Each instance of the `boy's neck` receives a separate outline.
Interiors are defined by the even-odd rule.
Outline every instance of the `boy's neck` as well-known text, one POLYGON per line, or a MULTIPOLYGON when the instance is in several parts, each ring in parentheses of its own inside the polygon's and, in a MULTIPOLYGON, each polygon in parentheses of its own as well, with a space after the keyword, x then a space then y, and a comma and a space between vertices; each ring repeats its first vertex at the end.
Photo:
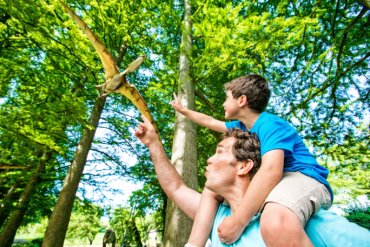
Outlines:
POLYGON ((248 109, 249 110, 243 111, 243 113, 238 120, 242 122, 246 127, 250 131, 254 124, 257 120, 261 113, 252 112, 252 111, 248 109))

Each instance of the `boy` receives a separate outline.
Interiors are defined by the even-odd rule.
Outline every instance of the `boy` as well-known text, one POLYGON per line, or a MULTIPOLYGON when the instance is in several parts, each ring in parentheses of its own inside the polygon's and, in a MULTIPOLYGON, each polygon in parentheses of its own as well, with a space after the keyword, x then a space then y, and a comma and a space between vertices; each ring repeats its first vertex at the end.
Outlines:
MULTIPOLYGON (((223 105, 226 119, 237 119, 237 121, 225 122, 213 118, 204 114, 190 110, 182 106, 176 96, 171 105, 176 111, 198 124, 219 132, 224 132, 228 129, 236 127, 256 133, 261 143, 262 164, 244 195, 241 207, 231 216, 226 218, 218 228, 219 239, 226 244, 230 244, 236 241, 256 213, 261 211, 261 234, 267 246, 313 246, 303 227, 310 217, 322 207, 329 208, 333 198, 333 194, 329 184, 326 180, 329 171, 318 164, 293 127, 280 118, 264 111, 269 101, 270 93, 267 81, 259 75, 249 75, 240 77, 226 84, 226 99, 223 105)), ((187 246, 204 246, 212 226, 212 218, 215 214, 220 197, 209 190, 204 190, 201 199, 200 208, 196 216, 191 234, 187 246)))

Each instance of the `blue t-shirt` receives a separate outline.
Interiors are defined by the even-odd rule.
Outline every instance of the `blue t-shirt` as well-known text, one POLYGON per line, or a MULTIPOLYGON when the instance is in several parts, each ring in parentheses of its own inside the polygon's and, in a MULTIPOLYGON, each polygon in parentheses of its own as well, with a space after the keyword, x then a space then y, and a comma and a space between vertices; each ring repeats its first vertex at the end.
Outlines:
MULTIPOLYGON (((254 124, 250 132, 255 133, 260 140, 261 148, 261 156, 262 156, 269 151, 279 149, 284 150, 284 172, 294 172, 298 171, 306 175, 315 179, 326 186, 331 195, 331 199, 333 200, 333 193, 331 188, 326 179, 328 176, 329 171, 324 167, 319 165, 314 157, 305 145, 302 139, 295 130, 289 123, 273 114, 266 112, 262 112, 254 124)), ((239 128, 246 132, 247 130, 246 125, 239 121, 225 122, 227 128, 239 128)))
MULTIPOLYGON (((312 216, 305 226, 305 231, 315 247, 331 246, 360 247, 366 247, 370 246, 370 231, 354 223, 350 222, 345 218, 327 210, 321 209, 318 213, 312 216)), ((248 225, 239 239, 234 243, 230 245, 226 245, 220 242, 218 235, 217 229, 225 217, 230 216, 231 212, 230 207, 221 203, 219 206, 214 222, 210 237, 212 243, 211 247, 246 247, 244 246, 263 247, 265 245, 260 232, 260 228, 259 217, 255 217, 248 225)))

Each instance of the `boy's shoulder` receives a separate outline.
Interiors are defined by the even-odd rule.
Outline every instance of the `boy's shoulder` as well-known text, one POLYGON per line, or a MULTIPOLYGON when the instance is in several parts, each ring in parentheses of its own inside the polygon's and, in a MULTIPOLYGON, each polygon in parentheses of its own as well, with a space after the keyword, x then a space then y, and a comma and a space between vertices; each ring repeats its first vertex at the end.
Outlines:
POLYGON ((290 125, 287 121, 280 117, 274 114, 268 112, 264 112, 262 113, 261 113, 255 124, 256 127, 262 125, 266 125, 270 126, 275 125, 290 125))
POLYGON ((282 121, 286 122, 286 121, 277 115, 269 112, 264 111, 266 112, 262 112, 260 115, 259 119, 266 120, 264 121, 269 120, 282 121))
POLYGON ((268 136, 279 133, 292 133, 290 134, 296 133, 296 131, 294 127, 287 122, 287 121, 280 117, 271 113, 265 112, 263 112, 259 117, 253 126, 250 132, 254 132, 258 134, 256 135, 266 135, 268 136))

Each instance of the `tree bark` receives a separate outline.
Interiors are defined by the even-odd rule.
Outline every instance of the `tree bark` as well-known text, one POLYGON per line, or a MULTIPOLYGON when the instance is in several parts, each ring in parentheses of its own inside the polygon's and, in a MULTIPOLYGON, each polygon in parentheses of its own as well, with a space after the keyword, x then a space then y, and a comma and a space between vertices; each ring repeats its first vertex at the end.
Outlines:
POLYGON ((2 202, 0 205, 0 229, 2 228, 4 223, 9 216, 11 211, 13 207, 13 201, 14 203, 19 196, 19 194, 15 192, 20 186, 20 179, 18 179, 12 186, 4 197, 2 202))
POLYGON ((16 207, 12 212, 0 236, 0 246, 5 247, 11 247, 17 230, 20 226, 23 220, 23 218, 26 212, 36 184, 38 183, 41 173, 44 169, 49 158, 51 154, 50 152, 45 152, 42 157, 33 175, 23 191, 16 207))
POLYGON ((62 247, 63 245, 67 230, 75 197, 81 177, 82 177, 84 167, 86 163, 87 156, 92 144, 99 121, 107 97, 99 97, 96 101, 90 116, 89 125, 93 128, 85 128, 72 163, 64 181, 63 186, 52 214, 49 220, 42 245, 42 247, 62 247))
MULTIPOLYGON (((176 117, 171 162, 183 178, 186 184, 195 189, 197 188, 197 161, 196 138, 196 125, 180 114, 177 114, 176 117)), ((191 12, 190 0, 184 0, 185 12, 180 51, 179 74, 178 95, 179 99, 184 106, 190 109, 194 109, 194 86, 191 77, 191 66, 192 42, 191 31, 192 25, 190 20, 191 12)), ((168 200, 167 203, 164 236, 164 247, 182 246, 186 243, 191 232, 192 222, 187 216, 174 205, 172 201, 168 200)))
POLYGON ((356 1, 365 7, 365 8, 370 9, 370 1, 368 0, 358 0, 356 1))
POLYGON ((135 244, 135 246, 140 247, 142 247, 142 243, 140 233, 136 224, 135 219, 134 217, 130 219, 129 222, 131 226, 131 229, 133 233, 133 237, 135 244))

